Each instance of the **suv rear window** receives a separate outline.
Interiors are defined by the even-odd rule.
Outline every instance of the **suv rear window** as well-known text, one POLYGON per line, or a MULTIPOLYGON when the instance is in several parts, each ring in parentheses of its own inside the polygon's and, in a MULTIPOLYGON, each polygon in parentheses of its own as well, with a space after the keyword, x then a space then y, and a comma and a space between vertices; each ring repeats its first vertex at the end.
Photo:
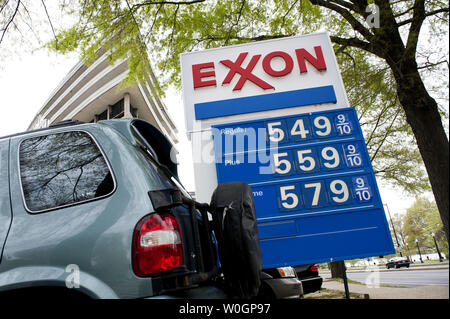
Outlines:
POLYGON ((91 200, 109 195, 114 189, 114 182, 109 168, 100 150, 92 138, 85 132, 75 131, 42 136, 28 139, 21 142, 19 153, 21 180, 26 207, 30 212, 37 212, 91 200))

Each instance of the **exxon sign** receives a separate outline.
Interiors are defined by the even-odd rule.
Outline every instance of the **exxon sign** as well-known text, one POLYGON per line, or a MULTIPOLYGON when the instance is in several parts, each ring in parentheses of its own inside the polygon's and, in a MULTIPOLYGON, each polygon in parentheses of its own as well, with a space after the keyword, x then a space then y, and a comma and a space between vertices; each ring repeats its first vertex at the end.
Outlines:
POLYGON ((189 138, 191 132, 208 129, 211 125, 259 118, 262 112, 267 116, 292 115, 300 112, 320 110, 324 108, 334 108, 349 107, 331 44, 327 32, 303 36, 279 39, 182 54, 181 59, 183 89, 186 125, 189 138), (283 92, 290 92, 289 96, 294 98, 287 98, 283 92), (321 108, 317 109, 318 104, 321 108))
POLYGON ((183 88, 187 132, 192 144, 197 200, 208 203, 218 183, 237 181, 246 182, 253 189, 264 268, 304 264, 390 254, 394 250, 377 185, 355 109, 349 107, 328 33, 319 33, 311 35, 273 40, 190 53, 181 55, 183 88))

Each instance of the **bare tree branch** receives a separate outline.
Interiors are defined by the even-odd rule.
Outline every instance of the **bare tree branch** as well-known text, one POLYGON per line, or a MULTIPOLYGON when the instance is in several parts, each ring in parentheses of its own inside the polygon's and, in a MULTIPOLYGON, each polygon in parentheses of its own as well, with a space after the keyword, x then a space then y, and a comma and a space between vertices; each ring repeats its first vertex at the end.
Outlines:
MULTIPOLYGON (((264 35, 253 37, 242 37, 238 36, 230 37, 230 39, 232 39, 247 42, 259 41, 266 40, 277 39, 292 36, 295 34, 286 34, 284 35, 264 35)), ((223 41, 227 39, 228 38, 224 37, 211 35, 203 38, 192 39, 198 43, 194 44, 197 45, 202 42, 209 41, 223 41)))
POLYGON ((188 5, 205 2, 207 0, 193 0, 191 1, 145 1, 141 3, 133 5, 131 8, 131 10, 135 10, 140 8, 141 7, 151 5, 159 5, 157 4, 163 5, 167 4, 168 5, 178 5, 176 6, 183 5, 188 5))
POLYGON ((416 50, 420 32, 420 30, 426 17, 425 14, 425 0, 415 0, 414 5, 414 11, 413 16, 410 27, 406 47, 406 54, 413 58, 415 57, 416 50))
POLYGON ((19 10, 19 5, 20 7, 21 2, 22 1, 18 0, 16 7, 11 17, 4 28, 0 31, 3 31, 0 40, 0 45, 9 27, 13 21, 15 17, 19 10))
POLYGON ((373 161, 376 157, 382 146, 391 133, 391 129, 395 122, 397 118, 401 111, 401 109, 398 109, 395 115, 392 120, 390 125, 386 130, 385 134, 382 140, 379 144, 375 152, 373 153, 371 157, 371 161, 373 161))
POLYGON ((339 5, 348 9, 356 12, 357 10, 357 8, 353 3, 342 0, 333 0, 330 2, 333 2, 339 5))
POLYGON ((242 16, 242 12, 245 5, 246 0, 242 0, 240 9, 238 13, 238 16, 235 23, 232 24, 229 30, 226 41, 225 40, 225 45, 227 45, 229 41, 231 33, 234 27, 238 25, 241 17, 242 16))
POLYGON ((414 6, 411 7, 407 9, 407 10, 400 13, 394 15, 394 18, 397 18, 406 14, 412 11, 413 9, 414 11, 414 6))
MULTIPOLYGON (((178 4, 174 14, 174 20, 172 28, 172 30, 168 47, 167 46, 167 51, 166 55, 169 56, 170 50, 172 46, 173 42, 173 39, 176 27, 177 18, 177 14, 180 7, 178 4)), ((163 68, 165 71, 166 65, 168 60, 166 58, 163 68)))
MULTIPOLYGON (((32 23, 32 19, 31 14, 27 7, 25 6, 23 2, 21 2, 21 6, 22 6, 24 10, 27 15, 29 21, 26 20, 28 19, 23 19, 23 21, 27 26, 30 32, 33 33, 33 34, 38 41, 39 43, 39 36, 34 27, 33 29, 32 23)), ((19 19, 21 16, 21 11, 19 10, 17 14, 18 14, 18 17, 15 19, 19 19)), ((24 38, 24 37, 20 31, 18 32, 21 33, 22 38, 24 38)), ((19 27, 17 25, 16 29, 19 30, 19 27)))
POLYGON ((372 139, 380 124, 381 120, 381 119, 391 106, 391 105, 386 104, 384 107, 380 112, 378 115, 376 122, 369 136, 366 140, 366 144, 368 145, 371 143, 372 139))
POLYGON ((298 2, 298 0, 296 0, 289 8, 286 12, 284 16, 283 17, 282 22, 280 26, 280 30, 285 24, 285 22, 286 18, 292 10, 294 7, 298 2))
POLYGON ((425 69, 434 67, 441 64, 446 63, 447 65, 447 69, 448 67, 448 62, 449 64, 448 60, 443 60, 445 61, 441 61, 436 63, 428 63, 424 65, 418 67, 419 71, 421 69, 425 69))
POLYGON ((372 44, 368 42, 361 40, 357 38, 343 38, 335 36, 330 36, 331 41, 337 44, 344 46, 356 47, 357 48, 362 49, 376 55, 380 55, 379 54, 372 44))
POLYGON ((57 39, 55 31, 51 20, 45 4, 44 0, 41 0, 43 6, 45 11, 50 25, 55 39, 55 47, 57 50, 58 46, 58 39, 57 39))
MULTIPOLYGON (((449 13, 449 8, 447 7, 448 8, 443 8, 432 11, 425 13, 425 17, 427 17, 439 14, 440 13, 449 13)), ((412 23, 412 22, 414 18, 410 18, 412 19, 403 20, 405 21, 398 22, 398 26, 403 26, 412 23)))
POLYGON ((0 9, 0 14, 4 9, 4 7, 5 9, 7 5, 9 1, 10 0, 5 0, 2 4, 1 8, 0 9))
POLYGON ((155 14, 154 19, 150 28, 146 35, 146 38, 151 34, 156 23, 158 15, 160 11, 163 6, 163 4, 160 4, 160 5, 157 10, 155 14))
POLYGON ((329 9, 334 11, 339 14, 351 25, 353 29, 361 34, 366 40, 370 41, 373 36, 373 34, 363 25, 347 10, 343 7, 336 4, 330 1, 320 0, 310 0, 312 4, 318 5, 329 9))
POLYGON ((368 1, 366 0, 350 0, 355 6, 357 9, 355 11, 361 14, 369 14, 366 11, 366 9, 368 5, 368 1))

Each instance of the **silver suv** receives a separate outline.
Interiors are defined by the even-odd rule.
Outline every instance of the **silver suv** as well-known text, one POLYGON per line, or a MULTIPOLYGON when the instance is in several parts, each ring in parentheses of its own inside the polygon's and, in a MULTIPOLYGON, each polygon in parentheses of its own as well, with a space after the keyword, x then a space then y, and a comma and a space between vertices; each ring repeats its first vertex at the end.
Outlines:
MULTIPOLYGON (((0 292, 38 295, 36 291, 57 296, 67 295, 100 298, 227 298, 223 284, 213 232, 209 228, 207 206, 195 202, 183 188, 177 179, 177 166, 174 162, 172 146, 158 130, 148 123, 137 119, 128 119, 88 123, 64 122, 49 128, 0 138, 0 292)), ((272 286, 271 294, 277 297, 300 297, 302 284, 295 278, 279 278, 266 274, 261 292, 272 286)))

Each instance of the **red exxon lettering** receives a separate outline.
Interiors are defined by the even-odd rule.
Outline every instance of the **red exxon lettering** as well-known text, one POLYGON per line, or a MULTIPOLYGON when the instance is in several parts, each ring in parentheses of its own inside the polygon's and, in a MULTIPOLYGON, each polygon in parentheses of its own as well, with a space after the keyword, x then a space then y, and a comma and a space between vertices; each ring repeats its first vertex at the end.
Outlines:
POLYGON ((264 71, 268 74, 274 77, 279 77, 284 76, 288 74, 292 71, 293 67, 293 61, 290 55, 284 52, 280 51, 275 51, 265 56, 262 63, 264 71), (279 71, 274 70, 271 65, 271 60, 276 57, 278 57, 284 60, 285 64, 285 68, 279 71))
POLYGON ((193 79, 194 89, 196 88, 210 86, 216 86, 216 80, 209 80, 205 81, 201 79, 203 78, 210 77, 215 77, 215 73, 214 70, 209 71, 203 71, 202 73, 202 69, 208 69, 212 68, 214 69, 214 63, 212 62, 208 62, 210 63, 205 63, 193 65, 192 66, 193 79))
POLYGON ((274 87, 269 84, 251 73, 261 56, 262 55, 256 55, 252 57, 249 63, 245 69, 241 67, 244 60, 248 54, 248 51, 240 54, 235 62, 228 60, 223 60, 219 62, 226 66, 230 69, 222 84, 229 84, 234 77, 236 73, 240 74, 240 78, 238 82, 233 89, 232 91, 241 90, 247 79, 265 90, 268 89, 273 89, 274 87))
POLYGON ((322 50, 320 46, 315 46, 314 48, 316 55, 316 57, 313 56, 308 52, 304 49, 297 49, 295 50, 301 74, 302 73, 308 72, 307 71, 305 60, 306 60, 310 63, 318 70, 325 70, 327 69, 325 61, 323 55, 322 50))
MULTIPOLYGON (((249 52, 244 52, 239 54, 235 62, 228 60, 222 60, 219 62, 229 68, 229 71, 221 84, 229 84, 237 73, 241 76, 232 91, 241 90, 247 80, 251 82, 265 90, 270 89, 274 89, 274 87, 254 74, 252 72, 261 57, 260 54, 254 55, 250 60, 247 67, 243 68, 242 65, 249 52)), ((281 51, 275 51, 266 55, 262 62, 263 69, 266 74, 273 77, 282 77, 292 72, 294 64, 293 58, 288 53, 281 51), (274 70, 271 65, 271 61, 275 58, 281 58, 284 62, 284 68, 280 70, 274 70)), ((306 61, 308 61, 315 69, 319 71, 327 69, 321 46, 314 46, 315 56, 303 48, 295 50, 296 57, 299 67, 300 73, 307 73, 306 61)), ((216 86, 214 66, 214 62, 197 64, 192 65, 193 80, 194 88, 212 86, 216 86), (213 78, 206 80, 203 78, 213 78)))

